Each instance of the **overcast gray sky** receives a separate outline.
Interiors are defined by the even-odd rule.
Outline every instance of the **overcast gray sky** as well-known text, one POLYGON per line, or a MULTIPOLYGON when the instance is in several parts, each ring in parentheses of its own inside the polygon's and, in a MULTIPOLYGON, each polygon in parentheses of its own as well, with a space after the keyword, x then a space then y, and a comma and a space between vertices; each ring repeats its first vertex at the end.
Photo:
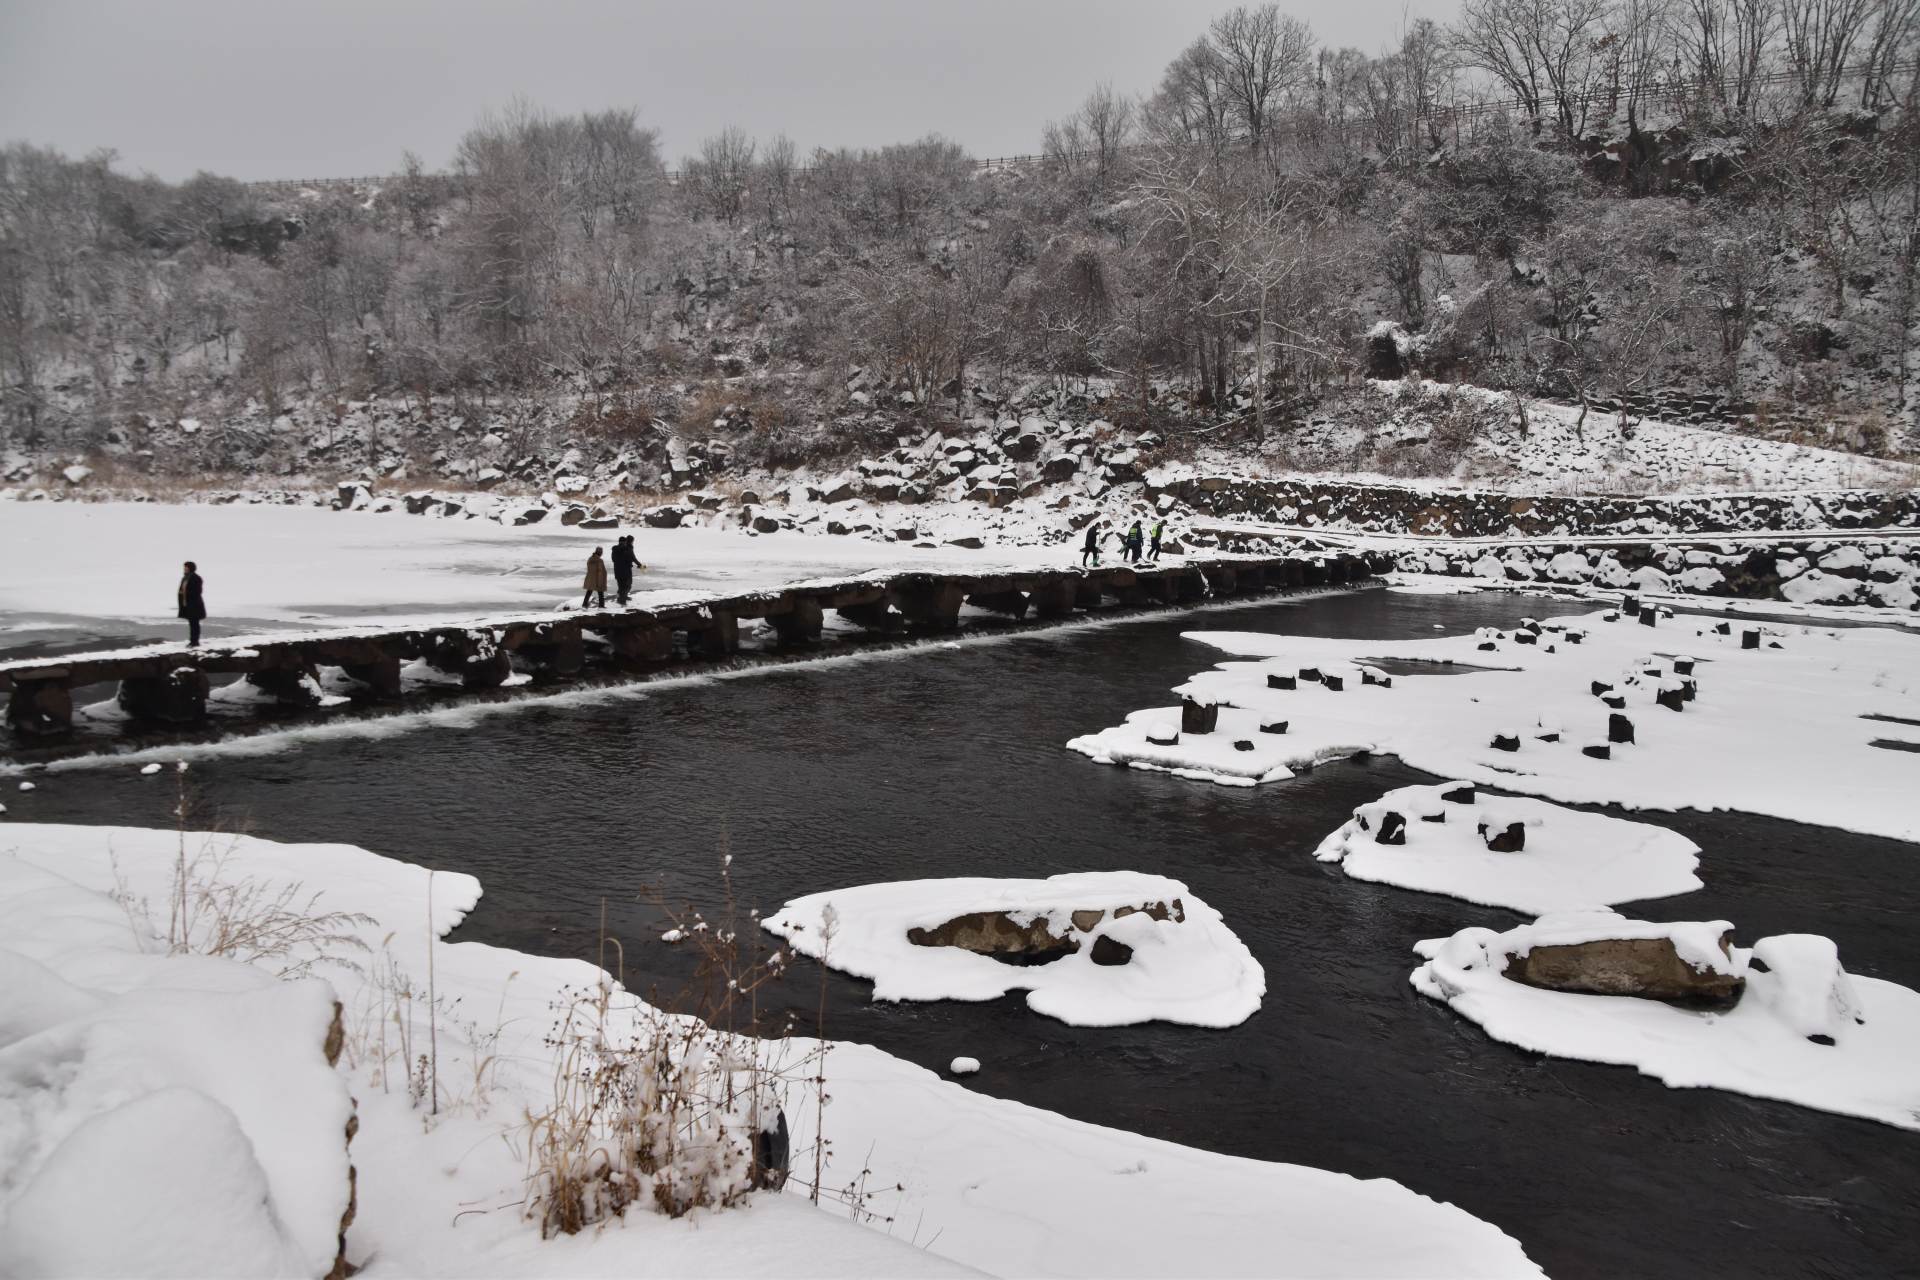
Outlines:
MULTIPOLYGON (((126 169, 178 180, 201 168, 245 179, 388 174, 412 148, 433 168, 445 166, 460 135, 480 113, 520 95, 556 112, 632 104, 661 135, 666 156, 676 159, 728 123, 764 138, 784 131, 800 146, 873 146, 939 131, 980 156, 1035 151, 1043 121, 1067 113, 1099 79, 1127 92, 1151 89, 1165 63, 1229 3, 1155 0, 863 0, 547 1, 520 5, 492 0, 0 0, 0 139, 55 146, 74 155, 112 146, 126 169)), ((1324 43, 1377 51, 1395 37, 1407 15, 1449 19, 1456 0, 1407 7, 1406 0, 1308 0, 1285 8, 1309 20, 1324 43)))

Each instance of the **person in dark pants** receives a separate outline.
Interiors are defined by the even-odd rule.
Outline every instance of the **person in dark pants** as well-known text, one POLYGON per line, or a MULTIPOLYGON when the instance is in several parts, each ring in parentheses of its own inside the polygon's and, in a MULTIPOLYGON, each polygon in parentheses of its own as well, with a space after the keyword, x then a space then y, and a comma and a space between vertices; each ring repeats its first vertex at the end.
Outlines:
POLYGON ((597 593, 599 607, 605 608, 607 587, 607 570, 602 548, 596 547, 589 558, 583 583, 584 591, 581 608, 586 609, 597 593))
POLYGON ((1098 567, 1100 542, 1101 538, 1099 522, 1095 521, 1087 527, 1082 554, 1082 567, 1098 567))
POLYGON ((1165 527, 1163 519, 1156 519, 1151 531, 1150 545, 1148 558, 1157 561, 1161 553, 1161 545, 1165 527))
POLYGON ((625 535, 617 540, 612 552, 613 572, 617 590, 617 602, 623 605, 627 604, 631 591, 635 570, 638 564, 637 557, 632 545, 632 535, 625 535))
POLYGON ((1143 543, 1143 532, 1140 522, 1136 518, 1126 536, 1125 541, 1128 557, 1131 562, 1138 563, 1141 558, 1143 543))
POLYGON ((200 644, 202 622, 207 615, 204 600, 204 584, 194 562, 185 562, 183 574, 177 589, 178 617, 189 621, 189 647, 196 647, 200 644))

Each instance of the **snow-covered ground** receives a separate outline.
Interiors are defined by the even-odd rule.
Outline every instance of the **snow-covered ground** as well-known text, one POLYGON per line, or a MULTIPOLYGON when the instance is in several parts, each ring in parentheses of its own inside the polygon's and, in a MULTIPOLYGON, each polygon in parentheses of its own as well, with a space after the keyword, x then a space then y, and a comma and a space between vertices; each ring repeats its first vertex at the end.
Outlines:
MULTIPOLYGON (((0 1269, 12 1274, 109 1271, 146 1237, 108 1238, 131 1222, 153 1223, 157 1241, 187 1241, 177 1272, 312 1275, 343 1204, 345 1093, 357 1099, 358 1206, 346 1252, 369 1275, 950 1275, 966 1267, 1007 1275, 1537 1276, 1514 1241, 1469 1215, 1385 1181, 1204 1153, 983 1096, 864 1045, 829 1045, 823 1067, 832 1104, 819 1108, 801 1071, 787 1080, 793 1148, 808 1165, 819 1111, 836 1154, 822 1179, 830 1187, 866 1182, 873 1194, 815 1209, 799 1194, 758 1193, 738 1209, 667 1219, 637 1206, 606 1228, 545 1241, 522 1211, 528 1195, 527 1114, 547 1112, 566 1073, 551 1042, 558 1012, 605 992, 608 1021, 629 1037, 659 1018, 591 965, 440 939, 478 900, 479 883, 347 847, 126 828, 12 825, 0 847, 0 1216, 0 1269), (315 949, 232 946, 229 958, 165 954, 172 889, 180 859, 248 900, 340 914, 329 931, 364 950, 323 949, 349 962, 271 978, 315 949), (326 1071, 319 1041, 327 1022, 322 977, 343 1002, 340 1074, 326 1071), (177 1023, 143 1010, 155 992, 193 1016, 177 1023), (848 1216, 891 1219, 878 1232, 849 1225, 848 1216), (431 1045, 432 1081, 414 1059, 431 1045), (101 1125, 115 1148, 99 1159, 101 1125), (79 1075, 47 1068, 78 1061, 79 1075)), ((803 1064, 815 1044, 794 1039, 780 1049, 803 1064)), ((149 1254, 134 1269, 162 1269, 149 1254)))
POLYGON ((1175 880, 1130 871, 1061 874, 1041 880, 954 878, 874 884, 818 893, 792 901, 762 924, 799 952, 874 983, 874 1000, 996 999, 1011 990, 1026 989, 1030 1008, 1078 1026, 1120 1026, 1156 1019, 1212 1028, 1236 1025, 1256 1013, 1265 992, 1265 971, 1217 912, 1175 880), (1004 917, 1013 927, 1038 928, 1074 951, 1047 963, 1015 966, 955 945, 916 944, 909 935, 973 915, 1004 917), (1103 937, 1126 958, 1105 962, 1100 948, 1103 937))
POLYGON ((1187 637, 1243 659, 1203 672, 1174 691, 1181 697, 1218 704, 1218 727, 1206 735, 1181 732, 1179 706, 1133 712, 1123 724, 1076 737, 1067 745, 1095 760, 1244 785, 1285 780, 1307 762, 1367 750, 1391 754, 1432 773, 1569 803, 1615 803, 1637 809, 1735 809, 1907 840, 1920 840, 1912 749, 1887 749, 1876 742, 1920 745, 1920 635, 1873 626, 1831 630, 1790 624, 1724 623, 1678 613, 1646 627, 1611 610, 1551 620, 1543 627, 1398 641, 1366 641, 1225 631, 1191 631, 1187 637), (1402 674, 1368 682, 1367 662, 1386 661, 1454 666, 1452 674, 1402 674))
POLYGON ((1803 933, 1769 937, 1724 957, 1714 942, 1727 928, 1726 922, 1667 924, 1628 921, 1607 910, 1556 914, 1502 933, 1483 928, 1467 928, 1449 938, 1422 941, 1415 950, 1426 960, 1413 972, 1413 986, 1478 1024, 1494 1039, 1553 1056, 1629 1065, 1676 1088, 1712 1087, 1920 1129, 1920 993, 1896 983, 1846 974, 1831 940, 1803 933), (1745 977, 1746 989, 1733 1008, 1713 1011, 1684 1008, 1652 999, 1538 989, 1503 976, 1508 958, 1540 947, 1622 937, 1672 938, 1679 956, 1701 970, 1710 967, 1745 977))
MULTIPOLYGON (((115 623, 175 626, 175 592, 184 560, 195 561, 204 579, 212 623, 231 627, 260 622, 298 626, 405 621, 425 616, 464 617, 495 608, 545 608, 577 601, 587 555, 615 536, 605 530, 512 528, 485 521, 449 521, 303 507, 0 502, 0 545, 32 552, 10 557, 0 579, 0 611, 7 631, 45 630, 82 623, 96 632, 115 623)), ((982 571, 1004 564, 1060 564, 1069 560, 1063 550, 1027 547, 980 550, 786 534, 759 536, 713 529, 652 530, 632 529, 644 571, 636 580, 640 603, 678 599, 690 592, 740 591, 829 576, 852 576, 878 568, 959 568, 982 571)))
POLYGON ((1679 834, 1654 826, 1522 797, 1489 797, 1468 783, 1400 787, 1353 811, 1355 817, 1324 839, 1314 855, 1321 861, 1338 863, 1349 877, 1451 896, 1475 903, 1535 913, 1664 897, 1698 890, 1697 845, 1679 834), (1523 834, 1521 848, 1492 849, 1517 823, 1523 834))

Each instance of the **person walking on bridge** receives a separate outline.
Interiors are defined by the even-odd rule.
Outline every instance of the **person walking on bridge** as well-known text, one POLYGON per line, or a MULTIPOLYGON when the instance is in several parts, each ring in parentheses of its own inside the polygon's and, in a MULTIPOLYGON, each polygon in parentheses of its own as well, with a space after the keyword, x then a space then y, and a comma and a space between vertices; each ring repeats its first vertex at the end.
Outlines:
POLYGON ((204 584, 194 562, 184 562, 183 575, 177 587, 177 611, 180 618, 187 620, 189 628, 189 647, 198 647, 201 639, 201 624, 207 615, 204 600, 204 584))
POLYGON ((631 593, 634 574, 639 564, 633 545, 633 535, 624 535, 617 540, 612 552, 613 573, 617 589, 617 602, 622 605, 627 604, 631 593))
POLYGON ((1151 529, 1148 559, 1158 562, 1161 552, 1161 548, 1165 527, 1164 518, 1156 518, 1151 529))
POLYGON ((584 591, 581 609, 587 608, 597 593, 598 607, 604 608, 606 603, 607 581, 607 570, 602 548, 596 547, 588 560, 583 585, 584 591))
POLYGON ((1099 567, 1099 558, 1101 537, 1099 521, 1095 520, 1088 525, 1083 546, 1081 565, 1083 569, 1087 567, 1099 567))
POLYGON ((1132 563, 1138 563, 1141 559, 1143 544, 1143 535, 1141 522, 1136 518, 1125 536, 1125 546, 1128 558, 1132 563))

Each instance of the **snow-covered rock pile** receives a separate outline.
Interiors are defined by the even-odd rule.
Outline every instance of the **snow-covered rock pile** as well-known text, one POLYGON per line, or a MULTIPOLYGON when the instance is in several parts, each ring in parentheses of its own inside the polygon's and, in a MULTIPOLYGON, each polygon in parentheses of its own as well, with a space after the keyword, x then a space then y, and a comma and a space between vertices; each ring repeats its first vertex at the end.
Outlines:
POLYGON ((1494 583, 1522 583, 1621 589, 1663 595, 1693 595, 1786 600, 1797 604, 1860 605, 1906 610, 1920 609, 1920 538, 1864 538, 1675 544, 1656 540, 1635 544, 1579 543, 1494 547, 1407 547, 1394 555, 1400 571, 1470 577, 1494 583))
POLYGON ((1920 1130, 1920 1075, 1912 1067, 1920 1048, 1920 993, 1894 983, 1845 973, 1831 939, 1796 933, 1760 939, 1750 950, 1727 944, 1728 922, 1659 923, 1626 919, 1609 910, 1555 914, 1505 932, 1475 927, 1415 947, 1424 960, 1411 977, 1415 988, 1478 1024, 1494 1039, 1552 1056, 1629 1065, 1674 1087, 1715 1087, 1920 1130), (1735 1000, 1731 1007, 1705 1008, 1685 999, 1689 991, 1656 985, 1645 974, 1693 974, 1699 994, 1735 1000), (1545 980, 1554 971, 1583 973, 1586 982, 1545 980), (1634 983, 1670 998, 1633 995, 1634 983))
POLYGON ((1698 890, 1697 844, 1657 826, 1576 810, 1531 798, 1487 796, 1469 782, 1402 787, 1354 810, 1354 818, 1323 840, 1314 855, 1323 862, 1338 863, 1349 877, 1451 896, 1475 903, 1537 913, 1663 897, 1698 890))
POLYGON ((1350 478, 1297 477, 1209 471, 1192 463, 1150 471, 1146 479, 1151 493, 1171 495, 1195 511, 1209 516, 1289 527, 1462 538, 1652 538, 1718 534, 1911 528, 1920 523, 1920 500, 1909 485, 1872 490, 1842 489, 1636 497, 1541 494, 1517 485, 1478 485, 1468 488, 1350 478))
POLYGON ((1117 1027, 1156 1019, 1212 1027, 1235 1026, 1256 1012, 1266 988, 1264 970, 1216 912, 1177 881, 1137 872, 1060 874, 1043 880, 960 878, 872 884, 795 898, 763 924, 793 948, 846 973, 873 981, 875 1000, 993 999, 1022 988, 1032 1009, 1076 1025, 1117 1027))
POLYGON ((1636 808, 1730 808, 1902 839, 1920 839, 1920 812, 1909 801, 1912 752, 1886 748, 1914 740, 1920 708, 1920 636, 1889 629, 1739 625, 1653 611, 1651 627, 1610 610, 1503 631, 1399 641, 1365 641, 1224 631, 1190 631, 1186 637, 1247 658, 1202 672, 1173 692, 1184 702, 1216 708, 1212 732, 1186 732, 1180 706, 1136 712, 1123 724, 1076 738, 1068 745, 1096 760, 1245 785, 1284 781, 1303 762, 1365 750, 1394 754, 1429 773, 1569 803, 1617 803, 1636 808), (1400 665, 1390 684, 1343 681, 1338 691, 1320 677, 1344 663, 1363 668, 1386 660, 1400 665))
POLYGON ((342 1241, 355 1201, 348 1145, 355 1119, 346 1079, 333 1069, 343 1036, 333 990, 317 977, 282 982, 260 969, 225 958, 173 954, 110 895, 0 853, 0 1272, 10 1275, 240 1275, 313 1277, 343 1274, 342 1241))

